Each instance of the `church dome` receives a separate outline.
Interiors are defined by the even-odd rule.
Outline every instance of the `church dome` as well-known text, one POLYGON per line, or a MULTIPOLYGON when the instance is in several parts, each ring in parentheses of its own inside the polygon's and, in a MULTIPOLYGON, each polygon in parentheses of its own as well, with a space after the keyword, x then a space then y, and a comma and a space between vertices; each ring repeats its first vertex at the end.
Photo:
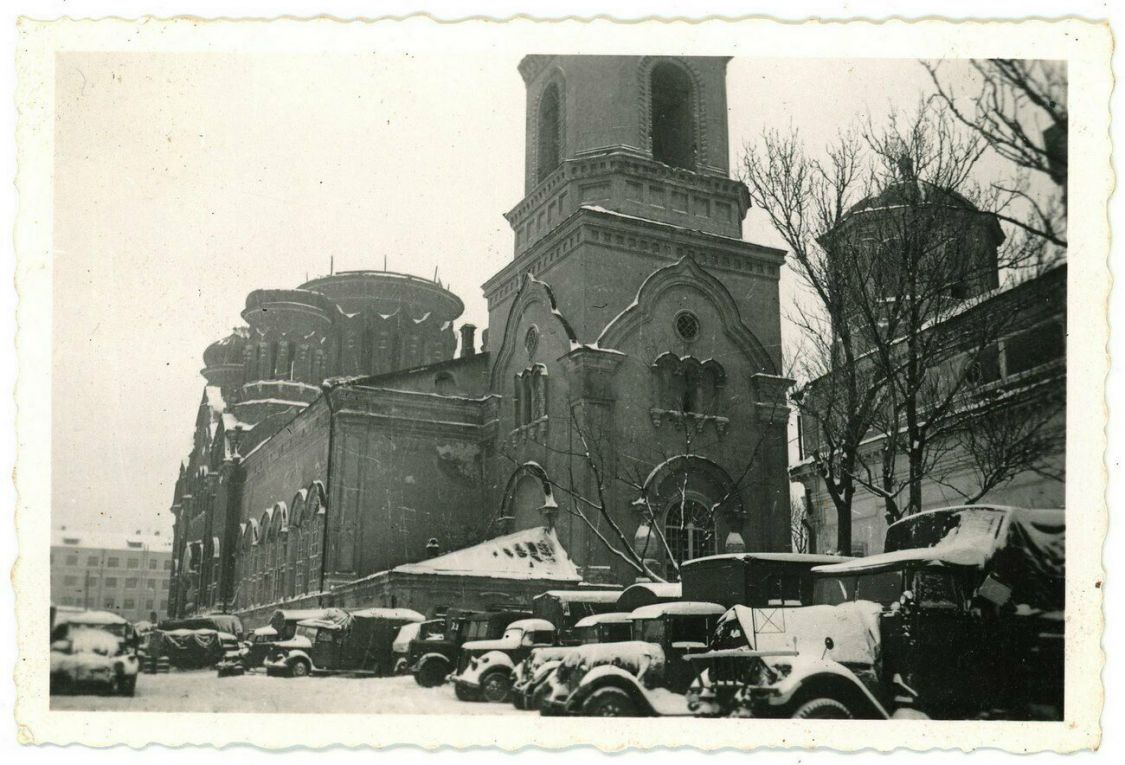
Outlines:
POLYGON ((878 193, 864 199, 849 208, 847 214, 888 209, 905 206, 945 207, 967 211, 974 211, 978 209, 962 195, 956 192, 919 179, 908 179, 891 184, 878 193))
POLYGON ((231 334, 209 345, 204 352, 203 357, 206 367, 213 368, 229 365, 242 365, 244 347, 248 333, 246 328, 238 327, 231 334))

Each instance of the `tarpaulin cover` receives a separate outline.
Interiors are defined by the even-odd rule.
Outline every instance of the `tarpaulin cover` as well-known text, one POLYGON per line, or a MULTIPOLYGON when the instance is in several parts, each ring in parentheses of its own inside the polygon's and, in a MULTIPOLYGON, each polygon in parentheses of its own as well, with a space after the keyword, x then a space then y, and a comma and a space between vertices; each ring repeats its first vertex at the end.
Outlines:
POLYGON ((279 635, 286 639, 292 636, 294 626, 299 622, 307 620, 321 620, 341 623, 346 621, 346 614, 339 608, 319 608, 317 609, 293 609, 287 610, 283 609, 275 610, 271 616, 269 624, 279 635))
POLYGON ((168 631, 161 630, 156 632, 159 636, 159 655, 166 655, 170 665, 179 668, 192 669, 210 667, 217 663, 224 656, 222 633, 209 629, 177 629, 168 631))
POLYGON ((211 614, 209 615, 161 621, 158 627, 163 631, 179 630, 184 629, 191 630, 208 629, 220 632, 225 632, 239 637, 244 634, 243 626, 239 617, 232 614, 211 614))
MULTIPOLYGON (((888 528, 886 546, 888 552, 903 552, 911 548, 965 551, 978 550, 979 564, 984 568, 985 584, 995 591, 998 585, 1011 591, 1005 600, 1013 606, 1047 611, 1063 609, 1065 584, 1065 513, 1061 510, 1010 508, 968 507, 926 512, 899 521, 888 528)), ((957 562, 968 562, 969 558, 963 555, 957 562)))

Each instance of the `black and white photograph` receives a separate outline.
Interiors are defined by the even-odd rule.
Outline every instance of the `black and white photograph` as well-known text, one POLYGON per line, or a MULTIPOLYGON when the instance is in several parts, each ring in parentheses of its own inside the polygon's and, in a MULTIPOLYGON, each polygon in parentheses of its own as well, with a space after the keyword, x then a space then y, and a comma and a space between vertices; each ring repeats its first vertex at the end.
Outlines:
POLYGON ((1102 134, 1108 82, 1108 28, 1091 24, 1026 29, 1013 56, 938 53, 923 37, 915 54, 865 55, 862 41, 912 31, 859 29, 849 55, 739 45, 739 36, 780 34, 752 24, 723 44, 675 46, 675 30, 611 29, 552 37, 432 24, 349 26, 340 49, 281 45, 263 21, 258 44, 232 45, 241 28, 163 22, 162 43, 137 25, 27 24, 29 50, 51 37, 107 32, 96 44, 52 47, 28 120, 47 129, 41 251, 19 250, 21 266, 38 334, 19 399, 43 410, 39 446, 20 445, 21 516, 21 556, 35 544, 37 590, 21 591, 21 644, 38 652, 18 681, 28 717, 70 721, 91 736, 176 743, 162 721, 265 714, 259 728, 292 743, 330 715, 411 715, 430 738, 444 735, 425 718, 472 716, 513 736, 571 735, 600 716, 677 731, 712 730, 745 748, 768 730, 831 731, 903 745, 910 725, 973 721, 983 739, 1014 721, 1047 737, 1035 749, 1096 745, 1100 712, 1100 554, 1104 520, 1102 396, 1108 139, 1102 134), (98 723, 153 712, 132 739, 98 723), (1048 736, 1068 721, 1071 739, 1048 736))

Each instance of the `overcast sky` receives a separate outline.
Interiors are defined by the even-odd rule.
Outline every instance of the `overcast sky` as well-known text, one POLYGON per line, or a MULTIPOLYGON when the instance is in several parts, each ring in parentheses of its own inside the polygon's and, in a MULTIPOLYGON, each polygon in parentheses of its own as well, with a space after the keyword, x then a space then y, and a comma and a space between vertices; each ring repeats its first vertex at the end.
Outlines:
MULTIPOLYGON (((187 454, 204 381, 199 374, 204 348, 239 324, 246 293, 259 287, 289 287, 328 270, 333 257, 336 270, 382 268, 438 277, 465 300, 465 320, 486 326, 481 284, 512 256, 512 235, 502 215, 522 197, 524 94, 516 58, 353 57, 127 54, 71 54, 58 58, 54 254, 53 525, 74 528, 171 533, 170 503, 179 463, 187 454)), ((763 128, 798 126, 810 146, 825 146, 840 127, 862 115, 911 108, 930 88, 928 76, 916 61, 735 59, 728 70, 732 165, 763 128)), ((757 243, 780 244, 777 235, 752 211, 744 235, 757 243)), ((783 279, 783 300, 793 297, 793 279, 783 279)))

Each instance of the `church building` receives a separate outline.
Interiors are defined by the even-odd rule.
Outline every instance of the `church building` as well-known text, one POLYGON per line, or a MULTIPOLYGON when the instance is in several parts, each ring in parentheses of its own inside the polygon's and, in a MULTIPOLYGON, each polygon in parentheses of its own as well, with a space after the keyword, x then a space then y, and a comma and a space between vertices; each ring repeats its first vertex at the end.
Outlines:
POLYGON ((531 56, 518 67, 526 86, 525 196, 505 215, 515 233, 513 258, 483 284, 489 322, 478 343, 475 326, 457 323, 464 308, 459 298, 435 281, 381 271, 336 272, 293 288, 251 291, 242 315, 246 325, 208 348, 193 451, 181 469, 172 506, 175 519, 171 614, 232 610, 254 619, 281 604, 398 605, 430 612, 500 600, 527 602, 536 593, 585 583, 627 585, 639 577, 675 579, 682 560, 726 551, 790 549, 786 389, 782 366, 778 280, 785 253, 740 238, 749 202, 746 188, 729 174, 725 57, 531 56))

